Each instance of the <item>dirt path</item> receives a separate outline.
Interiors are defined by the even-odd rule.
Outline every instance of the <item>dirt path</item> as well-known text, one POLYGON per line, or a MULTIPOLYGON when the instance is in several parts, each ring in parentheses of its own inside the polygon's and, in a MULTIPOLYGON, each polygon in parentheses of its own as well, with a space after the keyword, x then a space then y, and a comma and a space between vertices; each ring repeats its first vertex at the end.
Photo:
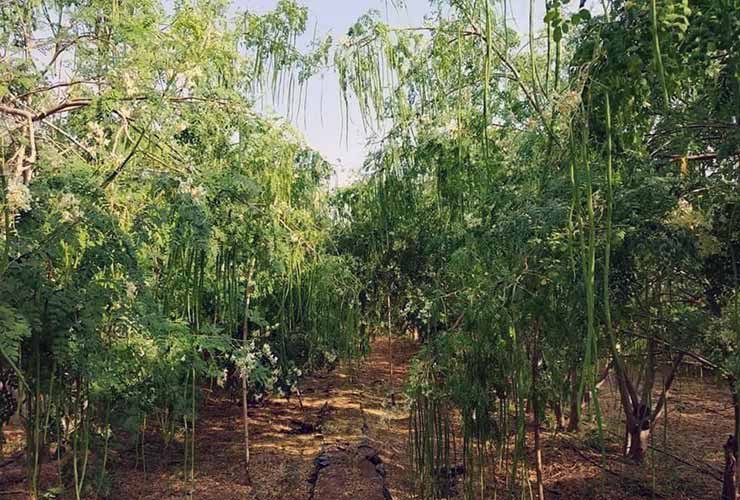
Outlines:
MULTIPOLYGON (((365 443, 378 452, 382 461, 388 490, 394 499, 409 498, 411 489, 406 446, 408 415, 401 396, 410 360, 418 348, 409 341, 397 340, 393 343, 394 381, 396 405, 392 406, 389 389, 388 340, 374 343, 372 353, 354 371, 344 368, 307 377, 301 384, 303 411, 297 398, 271 400, 262 407, 250 409, 251 454, 251 485, 244 484, 241 405, 232 403, 225 394, 208 393, 208 402, 201 412, 197 430, 196 479, 194 487, 194 499, 308 500, 314 492, 313 500, 321 500, 319 491, 313 492, 314 485, 309 480, 316 471, 315 459, 321 453, 365 443)), ((130 457, 122 457, 116 465, 112 497, 121 499, 168 498, 184 498, 191 486, 182 480, 182 451, 173 451, 170 457, 163 457, 160 445, 153 435, 147 447, 147 472, 130 457)), ((323 480, 322 492, 341 487, 352 498, 366 498, 362 490, 369 479, 362 474, 340 474, 333 481, 328 473, 323 480), (332 487, 331 481, 342 482, 332 487)))

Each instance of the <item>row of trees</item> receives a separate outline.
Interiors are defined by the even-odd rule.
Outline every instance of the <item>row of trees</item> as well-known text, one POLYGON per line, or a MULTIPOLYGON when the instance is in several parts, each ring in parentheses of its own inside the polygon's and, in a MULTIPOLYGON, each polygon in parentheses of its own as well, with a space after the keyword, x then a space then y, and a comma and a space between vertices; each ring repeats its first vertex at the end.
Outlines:
POLYGON ((195 439, 201 384, 235 375, 241 384, 245 429, 245 460, 249 462, 247 401, 268 392, 294 392, 301 371, 337 357, 352 358, 364 347, 358 336, 358 284, 345 257, 336 255, 330 244, 326 185, 331 168, 283 122, 257 115, 251 100, 264 92, 298 102, 310 72, 326 63, 328 43, 317 44, 309 54, 294 49, 296 37, 304 31, 308 12, 291 1, 281 0, 273 12, 232 15, 223 2, 90 1, 37 0, 5 3, 0 12, 0 213, 0 384, 6 411, 0 413, 0 431, 16 412, 25 426, 30 494, 40 496, 39 469, 50 453, 59 459, 61 484, 73 489, 77 499, 106 490, 110 439, 140 448, 147 422, 184 453, 183 475, 192 481, 195 473, 195 439))
POLYGON ((551 409, 555 426, 578 428, 585 402, 602 432, 597 384, 610 369, 616 377, 625 424, 625 453, 640 463, 679 366, 688 357, 715 369, 736 390, 740 333, 738 187, 740 144, 740 6, 736 0, 613 0, 597 13, 569 8, 567 0, 548 1, 543 35, 535 34, 533 15, 526 41, 510 25, 510 1, 434 0, 435 11, 421 27, 392 28, 372 13, 360 19, 335 50, 327 38, 304 54, 294 48, 308 13, 290 0, 281 0, 273 12, 232 16, 222 2, 102 1, 35 0, 11 3, 0 11, 0 155, 2 172, 0 242, 0 424, 17 412, 25 425, 30 493, 39 496, 39 465, 53 449, 63 467, 59 478, 80 498, 105 487, 110 438, 140 442, 147 421, 156 423, 166 442, 184 442, 184 475, 192 481, 200 383, 238 370, 245 418, 245 461, 249 462, 247 403, 250 395, 294 389, 301 371, 338 356, 348 360, 364 351, 360 314, 382 322, 395 318, 425 339, 410 380, 413 455, 424 497, 443 497, 444 483, 437 478, 458 469, 455 430, 461 425, 467 495, 485 497, 494 468, 508 463, 507 482, 512 493, 528 481, 527 409, 532 409, 538 494, 544 498, 539 430, 551 409), (251 99, 265 93, 301 103, 309 75, 328 64, 332 50, 347 113, 355 96, 367 125, 383 132, 363 181, 330 197, 324 188, 329 167, 282 123, 256 114, 251 99))
POLYGON ((737 406, 738 342, 740 335, 738 260, 740 253, 739 195, 740 123, 740 6, 736 1, 611 1, 599 13, 568 8, 567 1, 548 1, 543 32, 537 36, 530 16, 529 40, 523 40, 510 24, 509 3, 480 0, 433 1, 438 11, 421 27, 395 29, 371 14, 357 22, 335 59, 344 93, 357 97, 367 121, 383 132, 375 154, 367 160, 368 178, 335 196, 339 248, 363 263, 359 273, 374 291, 375 309, 421 332, 426 342, 412 373, 412 444, 423 495, 438 498, 446 493, 438 475, 453 470, 455 421, 461 417, 467 494, 485 496, 493 469, 509 462, 508 483, 512 492, 527 482, 527 408, 533 409, 535 462, 539 498, 544 498, 539 430, 549 408, 556 426, 578 430, 584 400, 591 400, 590 412, 603 432, 597 385, 611 369, 616 378, 625 425, 625 454, 642 463, 655 422, 662 415, 677 369, 687 357, 712 368, 729 383, 737 406))

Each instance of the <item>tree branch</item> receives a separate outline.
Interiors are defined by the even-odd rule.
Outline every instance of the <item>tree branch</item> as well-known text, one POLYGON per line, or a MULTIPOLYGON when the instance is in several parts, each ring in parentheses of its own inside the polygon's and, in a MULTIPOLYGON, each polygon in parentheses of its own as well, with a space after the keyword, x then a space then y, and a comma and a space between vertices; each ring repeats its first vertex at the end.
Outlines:
POLYGON ((679 353, 676 357, 668 376, 665 381, 663 390, 656 406, 652 420, 655 421, 661 416, 665 408, 665 404, 668 393, 671 387, 678 369, 685 355, 684 353, 679 353))

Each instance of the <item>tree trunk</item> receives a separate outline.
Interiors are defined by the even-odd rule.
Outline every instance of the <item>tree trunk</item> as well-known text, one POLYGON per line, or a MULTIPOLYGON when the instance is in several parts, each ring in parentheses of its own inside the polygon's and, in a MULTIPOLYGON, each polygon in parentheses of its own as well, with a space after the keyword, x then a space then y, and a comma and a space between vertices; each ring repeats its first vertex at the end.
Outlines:
POLYGON ((650 433, 650 422, 646 420, 628 426, 627 432, 626 455, 636 463, 643 463, 649 443, 650 433))
POLYGON ((735 483, 736 467, 736 453, 737 443, 734 436, 730 436, 724 446, 725 460, 725 464, 723 476, 723 484, 721 500, 736 500, 736 487, 735 483))
POLYGON ((571 373, 571 395, 570 400, 569 421, 567 429, 568 432, 576 432, 579 430, 580 420, 580 406, 581 402, 578 397, 579 390, 578 389, 578 382, 577 371, 574 369, 571 373))
POLYGON ((554 400, 550 402, 552 409, 555 416, 556 432, 560 432, 564 431, 566 426, 564 412, 563 414, 562 402, 558 400, 554 400))
POLYGON ((245 462, 246 479, 249 480, 249 466, 250 462, 249 439, 248 403, 248 376, 245 374, 242 378, 242 399, 244 440, 245 462))
POLYGON ((665 380, 662 392, 654 408, 647 405, 644 401, 648 401, 655 379, 654 375, 648 373, 644 384, 650 384, 644 387, 642 400, 636 398, 634 390, 632 395, 628 395, 626 387, 630 385, 625 373, 621 371, 617 373, 621 398, 626 420, 625 445, 624 454, 637 463, 643 463, 649 444, 649 440, 653 424, 659 419, 665 410, 667 397, 676 375, 684 357, 684 353, 679 353, 674 360, 671 370, 665 380))
POLYGON ((537 389, 539 373, 539 333, 538 326, 535 332, 534 346, 532 356, 532 381, 531 398, 534 421, 534 445, 536 474, 537 500, 545 500, 543 480, 543 466, 540 431, 541 424, 540 419, 540 410, 539 399, 537 389))
POLYGON ((732 461, 730 474, 732 483, 731 491, 734 493, 728 497, 734 500, 740 496, 740 492, 737 491, 740 486, 740 482, 736 465, 736 461, 738 454, 738 443, 737 436, 740 435, 740 399, 738 396, 738 384, 734 377, 731 381, 731 385, 734 413, 735 435, 730 437, 725 446, 726 461, 725 474, 728 474, 727 466, 728 460, 728 446, 731 446, 731 455, 732 461))
POLYGON ((535 408, 534 413, 535 417, 534 418, 534 442, 536 466, 537 500, 545 500, 543 477, 543 461, 541 444, 539 410, 535 408))
POLYGON ((391 299, 390 292, 387 293, 387 317, 388 339, 388 350, 389 372, 389 388, 391 400, 391 405, 395 407, 395 397, 393 376, 394 374, 393 349, 392 340, 392 318, 391 299))
MULTIPOLYGON (((246 483, 250 482, 249 468, 250 464, 249 437, 248 402, 248 378, 247 367, 245 367, 242 376, 242 402, 243 418, 244 440, 245 462, 245 473, 246 483)), ((244 297, 244 313, 242 337, 243 347, 247 349, 249 333, 248 326, 249 311, 251 295, 251 282, 255 263, 255 259, 252 259, 246 278, 244 297)))

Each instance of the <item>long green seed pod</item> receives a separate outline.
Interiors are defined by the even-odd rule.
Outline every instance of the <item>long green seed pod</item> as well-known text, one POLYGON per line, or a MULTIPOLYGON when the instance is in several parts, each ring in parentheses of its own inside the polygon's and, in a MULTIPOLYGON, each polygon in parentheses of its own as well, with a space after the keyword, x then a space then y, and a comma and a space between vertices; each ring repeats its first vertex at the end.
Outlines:
POLYGON ((483 129, 483 142, 485 159, 487 164, 489 159, 488 142, 488 138, 489 108, 490 79, 491 67, 492 39, 492 21, 489 0, 485 0, 486 30, 486 50, 484 76, 484 92, 483 115, 484 120, 483 129))
POLYGON ((656 64, 662 89, 665 108, 668 109, 670 105, 669 95, 666 83, 664 66, 663 64, 658 29, 657 13, 656 0, 651 0, 650 4, 652 25, 652 33, 656 64))

